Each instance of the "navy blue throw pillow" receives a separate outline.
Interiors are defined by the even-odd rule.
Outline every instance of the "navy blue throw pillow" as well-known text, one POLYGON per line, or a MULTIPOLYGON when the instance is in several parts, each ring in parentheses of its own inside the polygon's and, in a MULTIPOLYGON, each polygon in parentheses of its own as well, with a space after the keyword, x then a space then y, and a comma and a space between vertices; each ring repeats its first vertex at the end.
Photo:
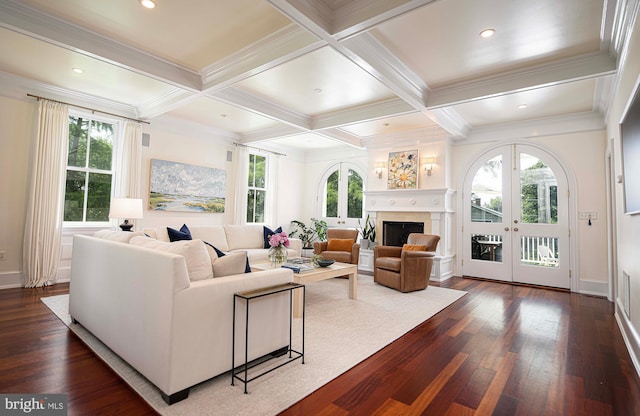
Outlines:
POLYGON ((170 227, 167 227, 170 242, 185 240, 193 240, 189 228, 184 223, 180 230, 176 230, 170 227))
MULTIPOLYGON (((226 255, 226 254, 211 244, 205 241, 202 241, 206 244, 212 248, 213 248, 216 253, 218 257, 222 257, 226 255)), ((246 260, 245 273, 250 273, 251 271, 250 265, 249 263, 248 256, 246 260)))
POLYGON ((272 230, 265 226, 263 226, 264 246, 263 248, 270 248, 269 239, 271 236, 277 233, 281 233, 282 232, 282 228, 281 226, 276 229, 277 230, 272 230))

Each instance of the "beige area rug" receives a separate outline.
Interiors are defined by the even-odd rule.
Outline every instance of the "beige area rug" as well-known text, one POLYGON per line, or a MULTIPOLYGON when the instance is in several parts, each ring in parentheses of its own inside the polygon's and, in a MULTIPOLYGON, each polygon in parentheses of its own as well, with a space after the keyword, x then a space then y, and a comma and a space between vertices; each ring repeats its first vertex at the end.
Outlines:
POLYGON ((307 285, 305 353, 305 365, 296 360, 248 384, 248 394, 244 394, 241 382, 232 387, 230 372, 203 383, 191 389, 188 399, 170 406, 166 405, 155 387, 79 325, 71 323, 68 311, 68 295, 41 298, 43 302, 77 335, 160 413, 167 416, 182 415, 274 415, 284 410, 368 357, 462 297, 467 292, 430 286, 427 290, 404 294, 373 283, 371 276, 361 275, 358 281, 358 300, 348 300, 348 279, 332 279, 307 285))

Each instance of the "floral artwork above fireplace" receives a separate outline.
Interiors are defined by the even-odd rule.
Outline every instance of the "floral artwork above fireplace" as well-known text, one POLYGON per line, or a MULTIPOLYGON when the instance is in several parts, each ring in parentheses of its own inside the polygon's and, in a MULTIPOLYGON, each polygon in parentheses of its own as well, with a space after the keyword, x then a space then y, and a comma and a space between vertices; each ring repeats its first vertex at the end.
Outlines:
POLYGON ((418 150, 412 150, 408 151, 393 152, 389 153, 388 174, 387 189, 417 189, 418 167, 418 150))

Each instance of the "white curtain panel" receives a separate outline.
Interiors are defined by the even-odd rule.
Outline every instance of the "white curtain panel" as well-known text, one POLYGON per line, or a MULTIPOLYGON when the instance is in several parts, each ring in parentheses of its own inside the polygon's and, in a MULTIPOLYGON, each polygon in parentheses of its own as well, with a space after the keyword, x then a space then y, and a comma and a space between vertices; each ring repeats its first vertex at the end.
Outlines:
POLYGON ((25 287, 36 287, 47 286, 55 281, 60 255, 64 207, 69 114, 67 105, 40 99, 38 106, 38 117, 35 131, 37 135, 32 151, 32 157, 30 181, 25 229, 23 252, 23 274, 25 287))
POLYGON ((232 167, 236 183, 232 184, 227 183, 227 189, 232 185, 235 191, 234 206, 234 224, 246 224, 247 208, 248 179, 249 159, 249 153, 247 147, 240 145, 236 145, 235 148, 233 163, 233 167, 232 167))
POLYGON ((280 165, 280 156, 276 154, 270 154, 268 157, 267 191, 265 205, 265 224, 269 224, 276 228, 279 224, 276 215, 278 209, 277 205, 278 201, 278 181, 280 165))
POLYGON ((140 123, 132 121, 126 121, 122 126, 120 137, 116 144, 116 158, 115 185, 114 196, 118 198, 142 198, 141 175, 142 143, 142 129, 140 123))

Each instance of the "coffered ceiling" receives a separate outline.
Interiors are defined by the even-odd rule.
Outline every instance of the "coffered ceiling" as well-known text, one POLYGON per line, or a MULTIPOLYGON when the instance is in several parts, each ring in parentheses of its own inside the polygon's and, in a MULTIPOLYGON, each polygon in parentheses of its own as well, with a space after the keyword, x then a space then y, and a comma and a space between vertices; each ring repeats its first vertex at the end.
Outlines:
POLYGON ((23 96, 30 93, 150 121, 187 122, 245 144, 264 142, 307 149, 325 149, 334 146, 374 147, 378 141, 400 140, 405 135, 447 138, 457 141, 470 141, 505 136, 529 137, 543 125, 574 131, 602 126, 619 57, 624 54, 628 21, 636 17, 627 10, 632 0, 287 0, 157 0, 155 9, 144 9, 137 0, 88 1, 84 0, 0 0, 0 94, 23 96), (479 33, 488 28, 496 30, 492 37, 482 38, 479 33), (82 68, 83 74, 74 73, 71 68, 82 68))

